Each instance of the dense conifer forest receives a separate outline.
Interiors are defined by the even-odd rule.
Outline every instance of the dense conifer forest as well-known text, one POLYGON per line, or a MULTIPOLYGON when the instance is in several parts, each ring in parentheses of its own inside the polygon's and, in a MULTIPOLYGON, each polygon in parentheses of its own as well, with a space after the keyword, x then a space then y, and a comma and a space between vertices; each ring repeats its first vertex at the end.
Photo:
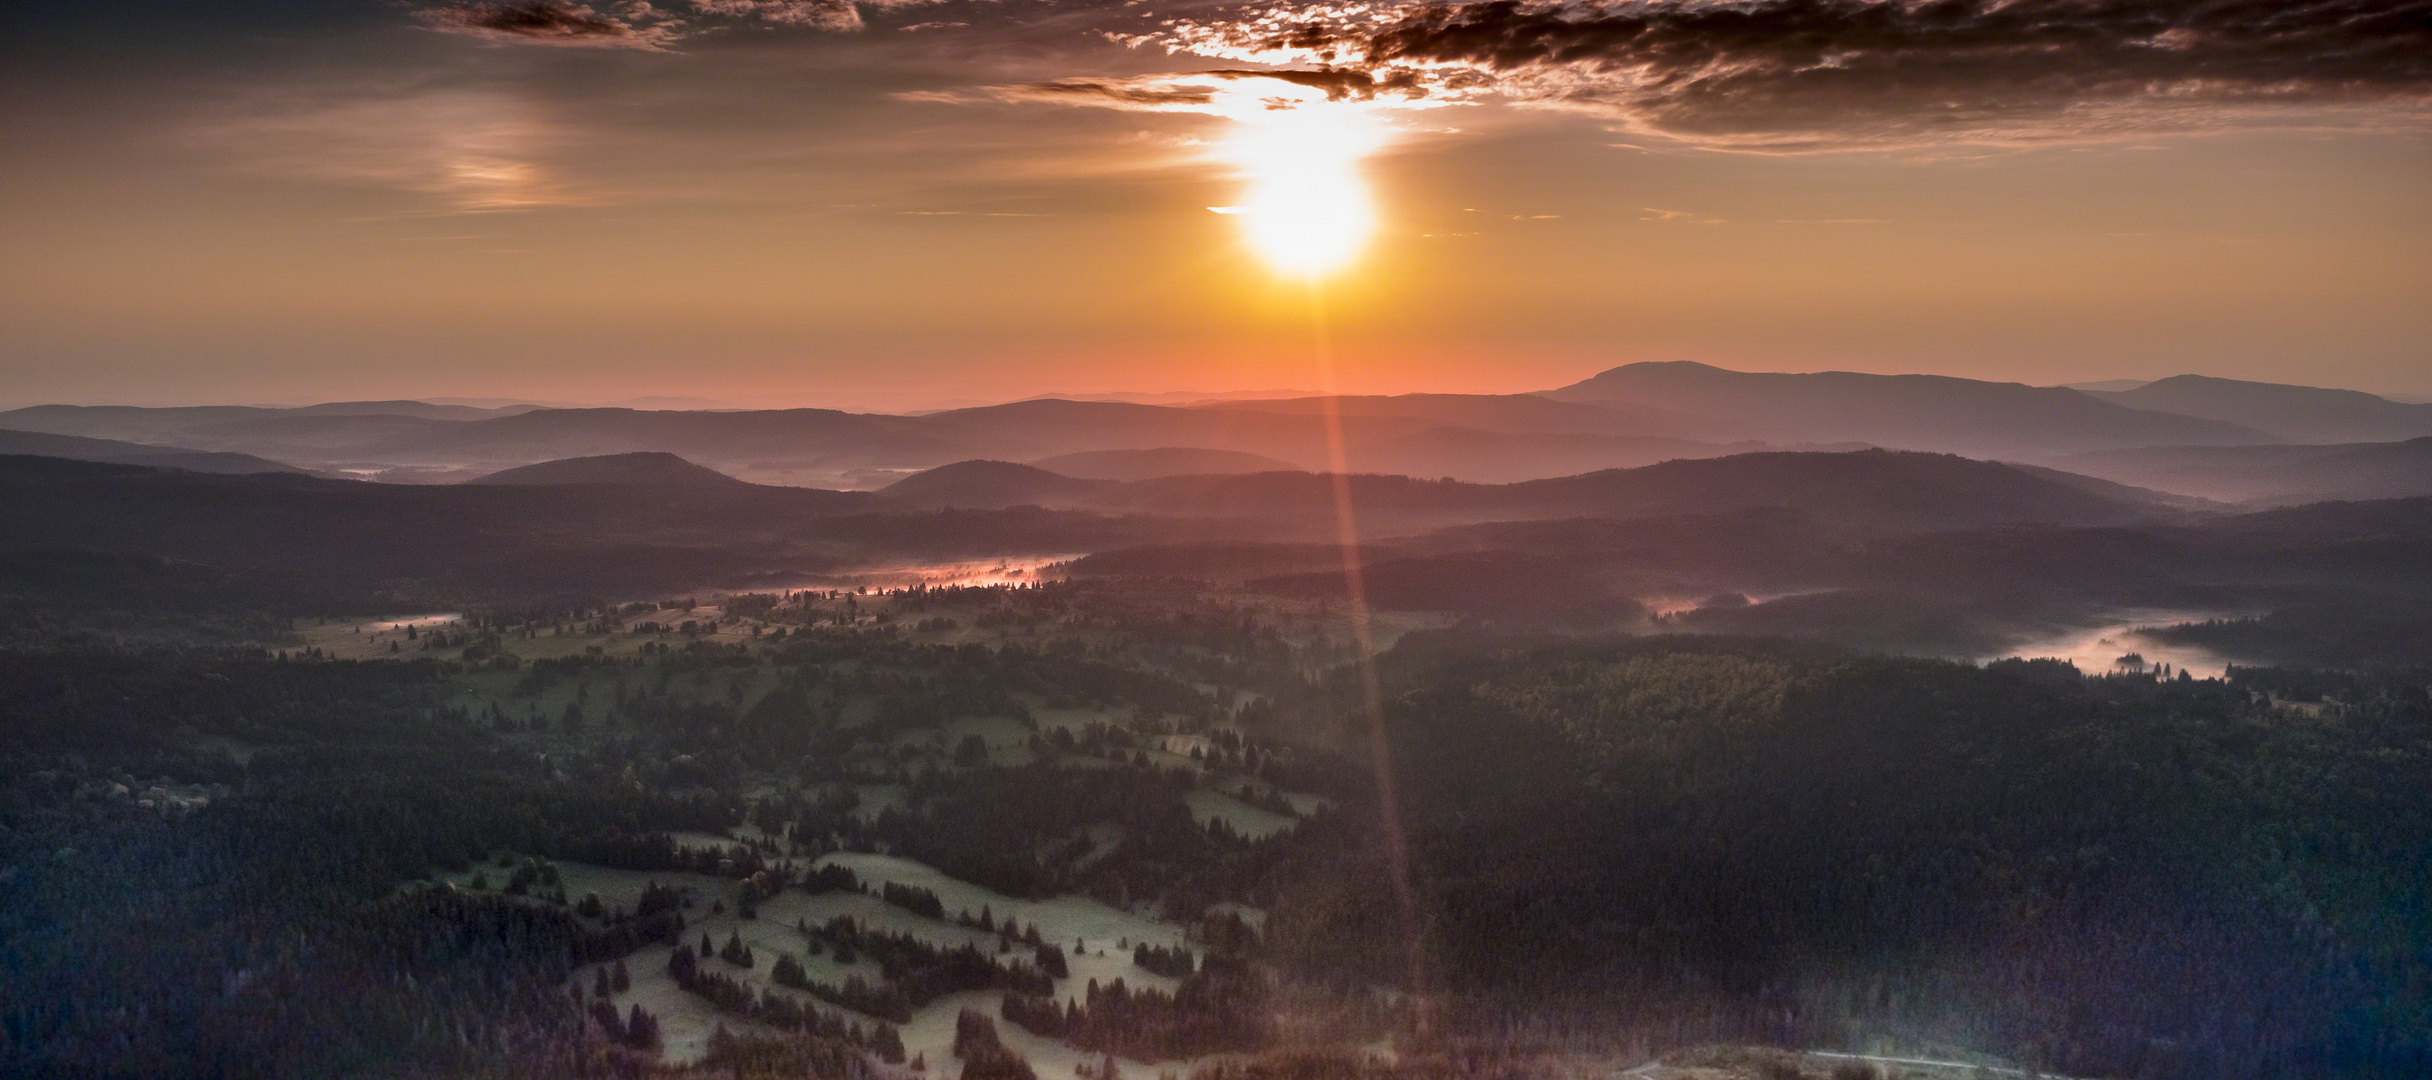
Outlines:
POLYGON ((1036 1075, 1043 1046, 1090 1074, 1243 1076, 1488 1075, 1558 1044, 1628 1056, 1699 1043, 1951 1048, 2074 1076, 2411 1077, 2432 1066, 2423 958, 2432 946, 2432 708, 2422 671, 2237 667, 2214 679, 2152 666, 2090 674, 2054 661, 1961 662, 1887 657, 1787 639, 1539 636, 1475 625, 1406 631, 1377 664, 1382 727, 1371 730, 1342 609, 1163 579, 1110 579, 1011 587, 770 593, 473 613, 429 623, 342 620, 196 598, 180 636, 74 636, 0 652, 0 1063, 10 1075, 276 1077, 386 1075, 1036 1075), (230 640, 257 621, 284 628, 265 643, 230 640), (1095 941, 1067 924, 1137 928, 1095 941))

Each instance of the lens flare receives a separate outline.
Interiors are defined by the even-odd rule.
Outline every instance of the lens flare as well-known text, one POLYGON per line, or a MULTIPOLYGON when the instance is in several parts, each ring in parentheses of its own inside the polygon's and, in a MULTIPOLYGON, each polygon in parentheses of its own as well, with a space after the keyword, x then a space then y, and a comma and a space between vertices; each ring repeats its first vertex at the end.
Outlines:
POLYGON ((1237 118, 1241 127, 1224 148, 1224 157, 1238 169, 1247 183, 1241 205, 1217 209, 1241 216, 1247 245, 1279 274, 1315 280, 1341 269, 1361 254, 1375 228, 1375 211, 1359 164, 1382 142, 1382 129, 1373 114, 1358 106, 1328 104, 1277 110, 1237 118))

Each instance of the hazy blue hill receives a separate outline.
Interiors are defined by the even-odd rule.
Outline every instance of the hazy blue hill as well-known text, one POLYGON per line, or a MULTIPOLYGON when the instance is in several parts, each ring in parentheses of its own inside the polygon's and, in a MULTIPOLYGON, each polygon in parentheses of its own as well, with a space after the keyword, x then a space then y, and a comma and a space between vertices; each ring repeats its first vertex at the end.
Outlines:
POLYGON ((1033 466, 1073 478, 1128 481, 1178 475, 1228 474, 1294 470, 1300 467, 1284 460, 1239 451, 1184 447, 1161 447, 1148 449, 1085 451, 1057 455, 1031 462, 1033 466))
MULTIPOLYGON (((1670 421, 1651 423, 1595 406, 1558 402, 1530 395, 1404 395, 1342 398, 1341 437, 1351 471, 1495 483, 1575 474, 1601 468, 1638 466, 1669 458, 1734 452, 1730 447, 1633 432, 1673 429, 1670 421)), ((1332 457, 1331 437, 1319 397, 1177 408, 1119 403, 1040 400, 930 415, 962 441, 995 447, 986 456, 1038 460, 1051 448, 1071 452, 1144 446, 1189 446, 1274 459, 1270 469, 1322 468, 1332 457)), ((1189 472, 1242 472, 1229 468, 1168 470, 1161 476, 1189 472)))
MULTIPOLYGON (((1621 464, 1637 464, 1683 454, 1721 452, 1720 448, 1643 436, 1501 431, 1444 423, 1441 417, 1462 415, 1474 402, 1501 402, 1495 409, 1572 418, 1554 426, 1599 425, 1627 429, 1598 410, 1519 395, 1505 398, 1415 394, 1407 397, 1346 399, 1353 410, 1339 420, 1343 447, 1354 472, 1453 477, 1482 482, 1564 475, 1621 464), (1402 415, 1392 410, 1431 412, 1412 403, 1438 405, 1431 415, 1402 415)), ((1288 468, 1320 467, 1331 458, 1333 437, 1315 399, 1285 399, 1265 403, 1283 411, 1226 407, 1178 408, 1120 403, 1044 399, 923 416, 965 443, 993 447, 980 456, 1032 461, 1052 454, 1156 446, 1184 446, 1257 455, 1289 463, 1288 468)))
MULTIPOLYGON (((319 467, 467 470, 478 474, 543 461, 638 452, 666 452, 754 482, 821 487, 860 487, 882 474, 899 475, 965 460, 1036 461, 1076 454, 1186 448, 1218 457, 1116 467, 1110 457, 1075 459, 1082 470, 1120 479, 1258 469, 1323 467, 1340 447, 1352 471, 1505 483, 1765 449, 1829 449, 1890 443, 1973 453, 2212 441, 2224 428, 2209 421, 2151 415, 2109 406, 2073 391, 1948 380, 1848 376, 1901 391, 1869 407, 1891 419, 1861 422, 1868 409, 1816 398, 1804 384, 1771 390, 1782 402, 1740 392, 1708 414, 1639 404, 1600 404, 1527 394, 1357 396, 1339 399, 1339 421, 1329 421, 1322 398, 1281 398, 1190 407, 1048 398, 917 415, 856 413, 825 409, 672 411, 619 408, 480 408, 410 402, 333 403, 297 409, 230 407, 160 409, 47 406, 12 413, 23 429, 209 450, 231 450, 319 467), (2031 415, 2055 402, 2134 431, 2118 440, 2050 437, 2054 425, 2031 415), (1908 402, 1918 389, 1969 388, 1973 412, 1908 402)), ((1672 378, 1831 380, 1840 376, 1749 376, 1691 365, 1635 365, 1672 378)))
POLYGON ((2337 499, 2385 499, 2432 495, 2432 436, 2403 441, 2328 445, 2281 445, 2210 447, 2155 447, 2077 455, 2060 462, 2070 469, 2115 480, 2229 501, 2287 503, 2337 499))
POLYGON ((402 441, 427 436, 459 426, 463 421, 394 414, 352 413, 317 413, 297 409, 268 416, 212 421, 195 424, 164 435, 182 446, 299 455, 351 455, 402 441))
MULTIPOLYGON (((1036 399, 1006 404, 934 413, 918 418, 939 435, 994 448, 986 456, 1033 459, 1057 453, 1150 446, 1189 446, 1237 451, 1293 461, 1323 460, 1328 442, 1327 428, 1317 416, 1057 399, 1036 399)), ((1436 426, 1432 421, 1403 417, 1351 417, 1343 425, 1344 436, 1356 442, 1409 433, 1436 426)))
POLYGON ((1345 440, 1351 470, 1496 483, 1564 476, 1601 469, 1636 467, 1678 457, 1705 457, 1773 447, 1747 442, 1734 446, 1687 437, 1717 430, 1708 419, 1624 404, 1558 401, 1541 395, 1404 394, 1232 401, 1199 406, 1203 410, 1322 417, 1330 400, 1348 422, 1363 418, 1432 421, 1436 426, 1400 434, 1369 433, 1345 440))
POLYGON ((374 445, 453 424, 516 414, 534 408, 521 405, 495 409, 400 400, 328 403, 292 408, 245 406, 144 407, 43 405, 0 413, 0 428, 156 443, 193 449, 264 448, 273 452, 374 445))
POLYGON ((479 420, 534 411, 542 406, 523 404, 488 407, 459 404, 440 404, 416 400, 330 402, 284 410, 291 415, 360 416, 400 416, 434 420, 479 420))
POLYGON ((1545 392, 1545 396, 1576 402, 1616 402, 1706 417, 1715 425, 1705 438, 1760 438, 1775 441, 1859 441, 1894 447, 1999 457, 2026 456, 2134 446, 2271 442, 2273 438, 2231 423, 2116 405, 2075 390, 1927 375, 1879 375, 1843 372, 1795 374, 1737 372, 1690 362, 1650 362, 1614 368, 1582 382, 1545 392))
MULTIPOLYGON (((856 413, 824 409, 701 411, 513 406, 495 409, 407 400, 327 403, 299 408, 39 406, 0 414, 0 428, 252 455, 319 468, 495 470, 535 462, 636 452, 667 452, 755 482, 839 488, 965 460, 1050 461, 1090 478, 1135 480, 1171 475, 1324 467, 1339 446, 1352 471, 1501 484, 1762 450, 1810 450, 1881 446, 2057 464, 2068 455, 2149 447, 2260 446, 2292 433, 2338 432, 2376 439, 2432 435, 2432 405, 2411 405, 2351 392, 2182 376, 2115 392, 1913 375, 1743 373, 1692 363, 1641 363, 1541 394, 1423 394, 1269 398, 1180 405, 1047 398, 916 415, 856 413)), ((2212 497, 2259 498, 2398 495, 2416 491, 2410 465, 2357 459, 2354 485, 2294 474, 2266 484, 2192 489, 2090 465, 2104 479, 2212 497)))
MULTIPOLYGON (((281 415, 246 420, 228 432, 261 433, 266 441, 245 448, 274 445, 281 431, 308 451, 404 465, 497 467, 560 458, 644 451, 665 451, 751 478, 835 486, 862 469, 921 469, 972 459, 1020 461, 1096 452, 1140 453, 1142 448, 1184 448, 1231 457, 1219 468, 1167 462, 1119 473, 1128 479, 1185 472, 1234 472, 1248 467, 1297 469, 1329 459, 1330 426, 1304 403, 1281 411, 1185 408, 1120 402, 1038 399, 908 417, 815 410, 658 412, 623 409, 553 409, 400 431, 390 439, 344 437, 345 426, 423 421, 281 415)), ((1510 432, 1447 425, 1430 416, 1353 415, 1342 418, 1342 434, 1355 469, 1501 482, 1725 451, 1722 447, 1650 436, 1569 432, 1510 432)), ((1600 409, 1520 395, 1505 399, 1432 395, 1427 402, 1498 401, 1489 411, 1545 414, 1520 426, 1632 428, 1633 422, 1600 409)), ((1398 409, 1418 399, 1372 399, 1398 409)), ((1083 468, 1108 469, 1110 458, 1097 458, 1083 468)), ((1436 409, 1447 416, 1473 411, 1465 407, 1436 409)))
MULTIPOLYGON (((645 450, 667 451, 755 479, 782 463, 809 464, 811 482, 838 484, 852 468, 923 469, 965 460, 1031 461, 1099 451, 1138 455, 1143 447, 1184 448, 1231 457, 1219 468, 1163 463, 1121 475, 1128 479, 1193 472, 1238 472, 1259 458, 1263 469, 1295 469, 1322 464, 1330 455, 1329 425, 1314 412, 1189 408, 1116 402, 1040 399, 912 417, 811 410, 709 413, 600 409, 536 411, 512 417, 466 423, 368 451, 382 459, 420 465, 520 462, 645 450)), ((1430 416, 1350 415, 1340 425, 1351 463, 1357 470, 1502 482, 1728 451, 1725 447, 1649 436, 1563 432, 1506 432, 1443 424, 1430 416)), ((1627 429, 1599 409, 1519 395, 1497 408, 1588 418, 1579 422, 1627 429)), ((1108 458, 1095 458, 1084 468, 1105 469, 1108 458)), ((1373 399, 1400 407, 1407 399, 1373 399)), ((1439 406, 1455 396, 1434 395, 1439 406)))
MULTIPOLYGON (((1642 467, 1671 459, 1713 457, 1776 448, 1766 443, 1721 444, 1651 436, 1557 432, 1513 433, 1447 426, 1350 447, 1348 456, 1352 470, 1429 477, 1450 477, 1478 483, 1504 483, 1561 477, 1605 469, 1642 467)), ((1863 445, 1842 445, 1830 449, 1861 449, 1863 445)))
POLYGON ((197 451, 114 440, 34 432, 0 430, 0 454, 32 455, 92 462, 102 462, 172 468, 201 473, 301 473, 307 470, 273 460, 240 453, 197 451))
POLYGON ((12 430, 134 441, 175 442, 161 436, 182 431, 199 424, 257 419, 279 415, 279 409, 245 406, 206 406, 163 408, 120 406, 39 405, 0 413, 0 428, 12 430))
POLYGON ((319 465, 354 462, 396 443, 414 440, 466 422, 512 414, 525 409, 487 409, 404 400, 330 403, 294 408, 235 406, 164 407, 119 407, 40 406, 12 411, 0 425, 38 432, 120 440, 200 451, 227 451, 319 465))
POLYGON ((1323 416, 1330 400, 1340 416, 1397 417, 1428 420, 1445 425, 1508 433, 1612 434, 1679 438, 1712 427, 1708 420, 1618 403, 1598 404, 1558 400, 1538 394, 1477 395, 1457 394, 1403 394, 1230 401, 1197 406, 1203 410, 1323 416))
POLYGON ((2164 411, 2243 425, 2288 441, 2306 443, 2340 443, 2403 440, 2432 435, 2432 405, 2402 403, 2359 391, 2235 380, 2196 375, 2178 375, 2124 391, 2092 393, 2100 399, 2133 408, 2164 411))
POLYGON ((1034 466, 994 460, 972 460, 942 466, 910 476, 878 490, 888 500, 910 506, 938 508, 993 509, 1021 506, 1067 505, 1108 487, 1114 482, 1074 478, 1034 466))
POLYGON ((629 453, 565 459, 511 468, 466 482, 484 485, 548 485, 571 484, 649 486, 740 485, 744 482, 662 451, 629 453))
POLYGON ((697 461, 725 463, 796 458, 834 458, 931 464, 973 456, 968 449, 931 433, 921 419, 816 409, 721 412, 652 411, 600 407, 596 409, 546 409, 463 424, 383 448, 390 458, 411 463, 452 463, 466 460, 529 461, 659 450, 697 461))

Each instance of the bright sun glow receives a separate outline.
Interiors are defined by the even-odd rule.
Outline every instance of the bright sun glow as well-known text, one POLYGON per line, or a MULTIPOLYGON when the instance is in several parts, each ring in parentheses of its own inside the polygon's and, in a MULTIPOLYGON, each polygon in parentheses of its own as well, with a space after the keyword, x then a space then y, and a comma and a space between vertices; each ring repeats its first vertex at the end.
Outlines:
POLYGON ((1223 156, 1241 171, 1247 183, 1242 205, 1213 209, 1242 216, 1245 238, 1250 247, 1278 273, 1315 280, 1339 269, 1360 254, 1376 225, 1373 205, 1358 165, 1382 142, 1382 130, 1373 114, 1358 106, 1312 105, 1239 117, 1240 131, 1223 149, 1223 156))

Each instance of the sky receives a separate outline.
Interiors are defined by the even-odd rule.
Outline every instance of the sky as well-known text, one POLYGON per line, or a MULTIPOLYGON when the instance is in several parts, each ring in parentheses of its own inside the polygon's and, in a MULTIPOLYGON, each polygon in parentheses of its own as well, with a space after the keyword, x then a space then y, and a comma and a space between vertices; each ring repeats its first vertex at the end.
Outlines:
POLYGON ((1166 3, 1155 0, 622 0, 589 3, 157 2, 5 4, 0 60, 0 404, 254 402, 486 396, 593 402, 668 394, 738 403, 903 406, 1059 392, 1291 390, 1513 392, 1552 388, 1631 361, 1691 359, 1745 370, 1926 372, 2044 384, 2194 373, 2432 397, 2432 0, 1661 0, 1607 3, 1166 3))

